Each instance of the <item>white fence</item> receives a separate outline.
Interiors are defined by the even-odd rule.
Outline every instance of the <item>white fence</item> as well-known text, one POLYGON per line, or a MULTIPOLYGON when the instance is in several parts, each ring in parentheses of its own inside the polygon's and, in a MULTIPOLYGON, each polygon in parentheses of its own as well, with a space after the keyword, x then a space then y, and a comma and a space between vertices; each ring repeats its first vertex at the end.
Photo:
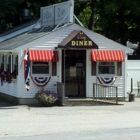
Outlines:
POLYGON ((137 81, 140 81, 140 60, 128 60, 127 65, 127 90, 128 92, 131 91, 131 77, 133 81, 133 91, 137 97, 138 90, 137 85, 137 81))

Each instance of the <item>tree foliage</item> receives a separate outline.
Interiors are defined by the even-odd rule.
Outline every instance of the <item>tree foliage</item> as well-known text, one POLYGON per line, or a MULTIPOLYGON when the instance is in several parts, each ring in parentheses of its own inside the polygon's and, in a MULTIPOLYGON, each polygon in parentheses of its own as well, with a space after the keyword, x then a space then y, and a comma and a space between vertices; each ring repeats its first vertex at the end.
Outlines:
MULTIPOLYGON (((128 0, 79 0, 75 0, 75 5, 74 12, 75 14, 87 29, 93 30, 109 38, 119 42, 125 45, 126 45, 126 41, 129 39, 136 42, 139 42, 140 38, 139 34, 140 30, 140 22, 139 18, 140 14, 140 1, 138 0, 132 0, 134 1, 128 0)), ((0 0, 0 25, 5 19, 5 22, 6 28, 10 23, 11 27, 21 24, 24 20, 23 19, 22 11, 25 7, 26 8, 30 9, 30 13, 32 18, 35 18, 40 16, 40 7, 46 6, 57 3, 66 1, 68 0, 35 0, 37 1, 31 0, 0 0)))
POLYGON ((103 28, 104 34, 110 38, 111 38, 114 40, 120 40, 120 41, 123 45, 129 39, 136 41, 139 40, 138 34, 136 32, 140 29, 139 26, 138 16, 140 15, 139 10, 139 6, 136 7, 135 5, 140 5, 139 1, 137 0, 130 1, 130 0, 127 1, 123 0, 113 0, 111 1, 107 0, 103 0, 102 2, 104 1, 104 4, 101 3, 102 8, 100 8, 100 13, 99 11, 100 19, 98 23, 100 27, 101 25, 103 28))

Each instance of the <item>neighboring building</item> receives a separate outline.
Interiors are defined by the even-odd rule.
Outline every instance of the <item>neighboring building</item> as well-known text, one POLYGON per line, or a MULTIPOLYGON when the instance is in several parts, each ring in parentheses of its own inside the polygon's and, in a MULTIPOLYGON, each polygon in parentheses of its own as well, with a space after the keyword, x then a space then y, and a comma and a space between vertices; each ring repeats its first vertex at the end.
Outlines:
POLYGON ((12 83, 4 83, 0 87, 0 92, 15 98, 18 99, 20 104, 31 103, 31 98, 33 102, 34 97, 38 90, 43 88, 53 92, 57 92, 57 88, 56 83, 59 82, 65 83, 65 97, 93 97, 93 83, 98 83, 108 85, 112 84, 118 87, 118 95, 120 99, 124 100, 127 95, 127 54, 132 53, 133 50, 130 49, 99 34, 89 30, 81 26, 74 23, 69 23, 63 25, 58 28, 52 27, 53 28, 42 29, 30 30, 30 32, 25 32, 21 34, 11 35, 3 37, 3 41, 0 42, 0 56, 1 70, 6 71, 16 74, 16 78, 14 78, 12 83), (25 89, 25 79, 26 81, 26 87, 25 89), (30 83, 28 80, 30 77, 30 83), (30 89, 27 91, 26 88, 30 89), (28 73, 24 73, 28 71, 28 73))
MULTIPOLYGON (((140 55, 137 55, 132 53, 128 55, 127 68, 127 88, 128 94, 131 90, 131 85, 133 86, 133 90, 132 88, 134 94, 136 95, 134 96, 138 96, 138 83, 140 80, 139 76, 140 74, 140 55), (131 83, 132 80, 132 85, 131 83)), ((134 51, 138 48, 139 42, 135 43, 133 43, 129 41, 126 42, 127 47, 133 49, 134 51)))
MULTIPOLYGON (((140 82, 140 76, 139 78, 140 72, 140 55, 128 55, 127 66, 127 80, 128 78, 127 83, 127 91, 130 92, 131 90, 131 77, 132 79, 132 83, 133 89, 132 89, 134 94, 136 95, 134 96, 140 96, 140 90, 139 91, 139 95, 138 92, 138 82, 140 82)), ((140 89, 140 85, 139 84, 139 89, 140 89)))
MULTIPOLYGON (((127 47, 135 51, 138 47, 139 43, 140 42, 134 43, 133 43, 129 41, 127 41, 126 44, 127 47)), ((132 54, 131 53, 131 55, 132 55, 132 54)))

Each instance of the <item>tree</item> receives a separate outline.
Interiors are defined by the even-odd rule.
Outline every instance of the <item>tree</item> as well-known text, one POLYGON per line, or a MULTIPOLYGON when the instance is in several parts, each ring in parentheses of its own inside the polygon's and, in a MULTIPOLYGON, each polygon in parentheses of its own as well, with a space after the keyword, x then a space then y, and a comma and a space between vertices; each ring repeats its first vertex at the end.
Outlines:
POLYGON ((102 1, 100 4, 99 13, 99 17, 100 17, 97 23, 97 26, 101 27, 101 32, 106 36, 116 41, 119 40, 121 41, 119 42, 125 45, 126 45, 126 41, 129 39, 136 41, 139 37, 138 36, 138 31, 140 31, 138 18, 140 10, 139 6, 136 7, 136 5, 140 5, 140 2, 137 0, 130 1, 130 0, 127 1, 123 0, 111 0, 113 1, 106 0, 102 0, 102 1))
MULTIPOLYGON (((12 27, 14 24, 14 23, 18 22, 16 21, 21 19, 19 19, 21 15, 20 16, 21 10, 19 7, 20 5, 23 1, 24 0, 1 0, 0 3, 0 26, 1 24, 0 29, 0 33, 2 29, 3 30, 6 30, 12 27), (3 25, 3 26, 1 25, 2 23, 3 25)), ((19 22, 18 23, 19 25, 19 22)))
POLYGON ((99 0, 93 0, 91 1, 76 1, 75 4, 75 10, 74 8, 75 13, 78 17, 85 27, 91 30, 94 30, 94 25, 96 21, 96 19, 95 19, 97 14, 96 13, 98 9, 98 4, 99 0))
MULTIPOLYGON (((87 28, 95 31, 115 41, 118 41, 123 44, 126 45, 126 41, 129 39, 136 42, 139 42, 140 38, 139 31, 140 33, 140 19, 139 21, 140 13, 140 1, 138 0, 132 0, 134 1, 128 0, 80 0, 74 0, 75 4, 74 11, 75 14, 84 25, 87 28)), ((32 18, 35 18, 40 16, 40 7, 42 7, 50 5, 61 2, 68 1, 66 0, 35 0, 37 1, 31 0, 1 0, 0 3, 0 15, 1 23, 4 19, 5 20, 5 30, 18 25, 23 21, 22 14, 22 9, 27 8, 29 7, 32 18)), ((4 28, 0 28, 0 30, 4 29, 4 28)))

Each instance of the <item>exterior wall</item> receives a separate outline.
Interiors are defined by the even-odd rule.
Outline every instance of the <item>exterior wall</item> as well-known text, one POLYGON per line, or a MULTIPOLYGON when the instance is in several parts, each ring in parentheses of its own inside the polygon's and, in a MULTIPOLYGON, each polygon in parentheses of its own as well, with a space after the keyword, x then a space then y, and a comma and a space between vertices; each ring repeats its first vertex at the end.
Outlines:
MULTIPOLYGON (((3 84, 2 86, 0 81, 0 92, 2 93, 6 93, 4 94, 10 95, 15 97, 19 97, 20 85, 20 81, 19 77, 20 77, 18 73, 16 80, 12 80, 14 81, 11 83, 3 83, 3 84)), ((18 64, 20 60, 19 61, 19 56, 18 59, 18 64)), ((18 69, 19 71, 19 66, 18 69)), ((3 54, 2 52, 1 54, 3 54)))
MULTIPOLYGON (((30 80, 30 89, 28 92, 25 88, 24 81, 24 77, 22 77, 21 82, 22 82, 21 85, 21 92, 22 90, 21 98, 34 98, 36 93, 39 92, 37 91, 43 89, 40 87, 38 87, 38 86, 34 84, 32 80, 30 80)), ((56 81, 58 81, 58 77, 56 76, 52 76, 48 84, 44 87, 43 88, 44 90, 47 90, 55 92, 57 91, 56 86, 56 81)))
POLYGON ((3 93, 13 96, 18 97, 18 93, 19 81, 17 76, 17 80, 14 82, 7 84, 9 83, 3 83, 3 85, 0 84, 0 92, 3 93))
MULTIPOLYGON (((16 81, 10 84, 4 83, 3 86, 0 85, 1 86, 0 91, 0 92, 20 98, 34 98, 38 90, 43 89, 39 87, 38 87, 34 84, 32 80, 30 80, 30 89, 28 92, 25 88, 24 81, 24 67, 23 62, 21 66, 21 64, 22 58, 23 60, 22 54, 24 53, 21 53, 21 57, 19 57, 18 62, 19 62, 19 66, 18 70, 19 70, 18 74, 17 79, 16 81)), ((90 54, 91 50, 87 50, 86 53, 86 68, 87 66, 86 73, 86 97, 93 97, 93 83, 99 83, 98 79, 97 78, 98 74, 97 72, 97 76, 92 76, 91 73, 91 56, 90 54)), ((49 82, 44 88, 45 90, 49 90, 54 92, 58 92, 57 91, 56 83, 62 81, 61 75, 62 71, 61 63, 62 61, 62 56, 61 58, 62 50, 60 49, 58 49, 59 61, 57 64, 57 75, 55 76, 51 76, 51 78, 49 82)), ((125 97, 128 95, 126 94, 125 93, 125 77, 124 79, 125 73, 125 62, 123 62, 122 65, 122 76, 117 76, 117 78, 114 84, 113 85, 118 87, 118 96, 121 97, 125 97)), ((128 64, 128 73, 130 74, 134 74, 131 70, 133 69, 130 67, 134 66, 134 62, 132 60, 131 64, 129 61, 128 64)), ((127 85, 128 83, 127 91, 130 87, 130 85, 129 81, 131 80, 127 80, 127 85)), ((137 67, 137 72, 135 73, 135 77, 136 77, 138 70, 139 72, 140 66, 138 69, 137 67)), ((140 61, 139 63, 138 61, 135 65, 139 66, 140 61)), ((135 89, 137 87, 135 86, 134 86, 135 89)), ((136 83, 134 84, 136 85, 136 83)), ((20 56, 20 53, 19 54, 20 56)), ((97 70, 98 72, 98 69, 97 70)))
MULTIPOLYGON (((24 84, 24 69, 23 56, 23 52, 21 52, 23 51, 19 52, 18 63, 18 74, 17 78, 14 82, 7 84, 9 83, 3 83, 3 85, 0 84, 0 92, 9 95, 19 98, 34 98, 36 93, 37 93, 37 91, 41 89, 43 88, 41 88, 34 84, 32 80, 30 78, 30 89, 31 90, 27 91, 24 84)), ((61 74, 59 69, 58 68, 61 62, 59 62, 61 61, 57 62, 57 74, 56 76, 52 76, 50 75, 51 78, 49 82, 43 89, 47 90, 55 92, 57 91, 57 86, 56 88, 57 84, 56 86, 57 81, 60 81, 60 77, 62 77, 57 75, 61 74)), ((58 52, 59 58, 60 56, 58 52)), ((52 72, 52 69, 51 70, 52 72)))
MULTIPOLYGON (((86 84, 87 88, 87 97, 93 97, 93 83, 98 83, 99 85, 99 82, 97 78, 97 76, 99 76, 101 75, 98 75, 98 71, 97 64, 96 62, 96 67, 97 71, 96 72, 96 76, 92 76, 91 73, 91 67, 90 52, 92 50, 88 50, 87 53, 87 86, 86 84)), ((117 76, 117 78, 113 85, 113 86, 117 86, 118 88, 118 97, 126 97, 125 90, 125 85, 124 87, 125 83, 125 62, 123 62, 122 65, 122 76, 117 76)), ((112 74, 111 76, 113 76, 112 74)), ((116 76, 115 74, 114 76, 116 76)))
POLYGON ((127 92, 130 92, 131 90, 131 77, 133 80, 133 91, 135 94, 136 96, 137 94, 137 81, 140 81, 140 60, 128 60, 127 69, 127 92))
MULTIPOLYGON (((20 94, 21 92, 20 97, 23 98, 34 98, 36 93, 39 92, 37 91, 43 89, 40 87, 39 87, 33 83, 32 79, 30 79, 30 88, 28 92, 26 89, 24 83, 24 66, 22 63, 22 66, 20 70, 20 94)), ((49 77, 51 77, 50 81, 48 83, 45 87, 43 87, 44 90, 47 90, 52 91, 56 93, 57 91, 57 81, 59 81, 59 75, 58 77, 59 73, 59 68, 58 70, 60 61, 60 59, 58 63, 57 61, 57 74, 58 75, 54 76, 49 75, 49 77)), ((52 72, 52 69, 51 70, 52 72)))

